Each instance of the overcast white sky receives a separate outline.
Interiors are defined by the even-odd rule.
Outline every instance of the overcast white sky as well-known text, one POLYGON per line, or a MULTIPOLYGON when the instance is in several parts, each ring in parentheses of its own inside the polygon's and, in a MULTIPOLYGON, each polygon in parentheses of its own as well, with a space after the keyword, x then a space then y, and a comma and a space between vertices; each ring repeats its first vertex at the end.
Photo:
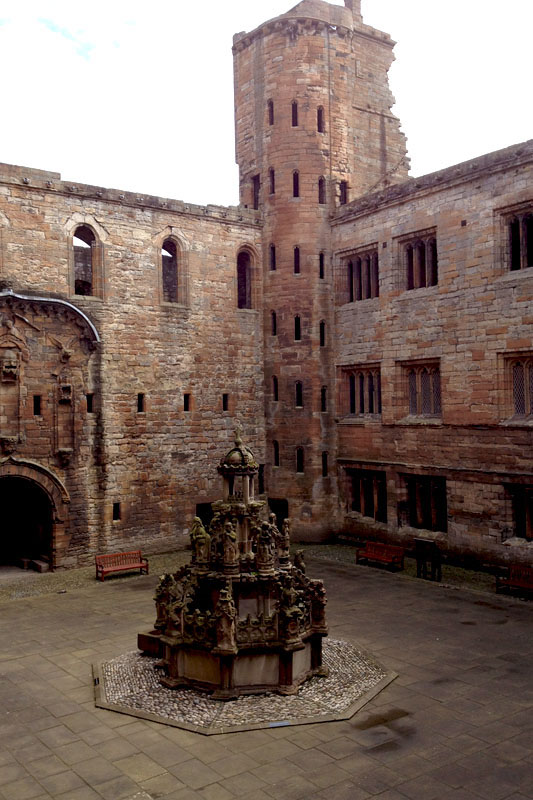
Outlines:
MULTIPOLYGON (((238 200, 234 147, 231 43, 233 32, 248 30, 296 5, 290 0, 151 0, 92 0, 2 0, 0 7, 0 73, 2 77, 0 132, 0 161, 61 172, 63 179, 176 198, 197 203, 236 204, 238 200)), ((394 109, 407 136, 413 175, 420 175, 533 137, 533 103, 531 99, 533 0, 363 0, 364 21, 391 34, 398 42, 390 79, 397 103, 394 109)))

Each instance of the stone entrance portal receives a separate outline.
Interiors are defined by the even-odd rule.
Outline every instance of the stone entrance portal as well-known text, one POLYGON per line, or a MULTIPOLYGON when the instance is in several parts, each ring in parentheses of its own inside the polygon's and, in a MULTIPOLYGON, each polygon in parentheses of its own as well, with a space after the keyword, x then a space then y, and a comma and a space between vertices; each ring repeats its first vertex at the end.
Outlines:
POLYGON ((37 562, 37 565, 51 565, 52 549, 53 519, 52 503, 47 493, 34 481, 19 477, 0 477, 0 507, 2 511, 2 522, 0 538, 0 564, 5 565, 29 566, 31 562, 37 562))

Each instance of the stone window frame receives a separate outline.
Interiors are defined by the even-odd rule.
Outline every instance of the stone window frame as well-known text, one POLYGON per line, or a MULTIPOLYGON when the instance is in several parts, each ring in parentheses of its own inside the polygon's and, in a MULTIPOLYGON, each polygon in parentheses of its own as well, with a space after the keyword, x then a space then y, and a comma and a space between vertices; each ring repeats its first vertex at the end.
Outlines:
POLYGON ((532 425, 533 421, 533 350, 529 350, 499 353, 500 368, 499 372, 502 379, 500 396, 501 404, 501 411, 500 415, 501 421, 506 423, 532 425), (522 367, 522 390, 520 394, 520 386, 516 383, 519 378, 514 367, 519 365, 522 367), (523 403, 524 412, 517 410, 517 405, 523 403))
MULTIPOLYGON (((526 274, 533 274, 527 271, 533 266, 533 248, 531 244, 528 249, 524 221, 528 218, 533 219, 533 198, 500 208, 494 210, 495 228, 497 232, 496 253, 497 270, 500 276, 515 277, 526 274), (513 251, 511 225, 515 219, 520 223, 520 266, 513 267, 513 251), (528 259, 528 250, 529 249, 531 258, 528 259), (526 264, 529 259, 532 264, 526 264)), ((530 223, 533 229, 533 222, 530 223)))
POLYGON ((448 489, 446 476, 434 474, 430 472, 412 471, 399 473, 400 484, 398 488, 398 521, 399 527, 409 527, 415 530, 424 530, 439 533, 448 533, 448 489), (444 507, 438 505, 439 497, 444 499, 444 507))
POLYGON ((106 300, 105 250, 106 232, 91 215, 75 214, 67 223, 65 227, 67 236, 68 260, 67 258, 68 268, 69 292, 71 297, 77 302, 81 300, 90 302, 106 300), (75 248, 74 243, 75 233, 81 227, 86 227, 93 233, 95 240, 92 249, 92 291, 90 295, 75 294, 75 248))
POLYGON ((519 541, 528 542, 533 542, 533 484, 509 483, 505 483, 504 487, 506 494, 510 501, 511 505, 512 522, 513 538, 519 541))
POLYGON ((443 415, 441 358, 430 358, 432 359, 413 360, 398 362, 401 369, 401 387, 402 407, 405 412, 404 417, 405 421, 416 421, 441 423, 443 415), (429 379, 424 379, 427 374, 429 379))
POLYGON ((388 503, 387 480, 387 473, 384 469, 346 466, 344 471, 346 490, 347 513, 362 521, 377 523, 386 526, 388 520, 387 507, 388 503), (358 491, 354 491, 358 482, 358 491))
POLYGON ((189 270, 189 245, 182 233, 171 226, 167 227, 158 233, 154 240, 158 279, 158 301, 160 305, 170 309, 184 309, 190 307, 190 294, 189 289, 190 285, 189 270), (164 299, 163 275, 163 264, 162 249, 164 242, 171 240, 176 247, 177 269, 177 301, 169 301, 164 299))
POLYGON ((243 242, 236 247, 235 252, 234 263, 235 309, 239 312, 253 312, 257 313, 259 306, 259 265, 262 262, 256 249, 253 245, 247 242, 243 242), (249 278, 250 282, 250 306, 239 307, 238 302, 238 258, 241 253, 247 253, 250 258, 249 278))
POLYGON ((339 306, 378 299, 380 295, 379 250, 378 242, 372 242, 342 253, 340 267, 337 272, 338 278, 336 290, 336 301, 339 306), (357 279, 357 261, 360 261, 360 280, 357 279), (362 269, 366 263, 366 270, 362 269))
POLYGON ((438 231, 437 226, 408 233, 393 239, 393 244, 398 268, 399 290, 407 292, 421 290, 427 291, 439 287, 439 262, 438 231), (419 259, 419 254, 423 249, 424 255, 424 278, 422 278, 422 265, 419 259), (431 245, 434 245, 435 261, 430 257, 432 252, 431 245), (410 264, 409 252, 413 252, 413 262, 410 264), (412 268, 412 281, 410 274, 412 268), (430 277, 428 282, 428 273, 430 277))
POLYGON ((376 362, 349 365, 344 365, 339 368, 338 380, 339 394, 337 402, 338 412, 343 422, 353 422, 364 423, 365 421, 380 420, 382 415, 381 362, 376 362), (365 409, 373 407, 372 411, 365 409), (361 389, 363 401, 361 403, 361 389))

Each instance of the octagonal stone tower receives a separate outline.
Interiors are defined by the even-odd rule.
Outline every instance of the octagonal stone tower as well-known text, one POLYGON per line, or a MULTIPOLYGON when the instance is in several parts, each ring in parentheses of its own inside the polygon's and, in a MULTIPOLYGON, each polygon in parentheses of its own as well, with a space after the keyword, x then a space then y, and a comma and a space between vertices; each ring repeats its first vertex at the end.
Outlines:
POLYGON ((223 498, 211 505, 214 515, 207 532, 199 518, 195 518, 191 531, 192 562, 174 574, 162 576, 155 596, 157 616, 153 632, 138 635, 138 647, 146 653, 160 656, 163 673, 160 683, 169 688, 190 686, 211 692, 216 699, 231 699, 243 694, 271 691, 287 694, 296 692, 300 684, 311 676, 328 674, 322 664, 322 639, 327 633, 325 614, 326 595, 321 581, 307 579, 301 563, 299 567, 290 562, 290 522, 287 518, 279 531, 273 513, 267 521, 262 515, 265 503, 254 499, 254 484, 259 468, 253 454, 237 434, 234 446, 222 460, 218 469, 223 481, 223 498))

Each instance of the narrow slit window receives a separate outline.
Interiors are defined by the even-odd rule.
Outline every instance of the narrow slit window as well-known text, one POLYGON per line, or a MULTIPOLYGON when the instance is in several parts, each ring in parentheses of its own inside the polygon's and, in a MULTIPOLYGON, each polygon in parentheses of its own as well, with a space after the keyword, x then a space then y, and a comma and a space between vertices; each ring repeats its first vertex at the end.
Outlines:
POLYGON ((322 320, 320 323, 319 330, 319 335, 320 347, 325 347, 326 343, 326 325, 325 321, 322 320))
POLYGON ((294 339, 297 341, 301 340, 301 319, 299 315, 297 315, 294 319, 294 339))
POLYGON ((319 204, 326 204, 326 182, 324 177, 320 177, 318 183, 318 200, 319 204))
POLYGON ((269 251, 269 255, 270 271, 276 271, 277 266, 276 257, 276 248, 274 244, 271 244, 270 247, 269 251))
POLYGON ((268 124, 270 125, 274 125, 274 104, 272 100, 269 100, 267 106, 268 124))
POLYGON ((347 181, 341 181, 339 185, 339 199, 340 205, 347 204, 348 200, 348 186, 347 181))
POLYGON ((277 376, 273 376, 272 379, 272 393, 273 401, 278 402, 279 400, 279 387, 278 380, 277 376))
POLYGON ((191 394, 189 393, 184 393, 183 398, 183 408, 184 412, 189 412, 191 409, 191 394))
POLYGON ((41 395, 34 395, 33 398, 33 415, 36 416, 41 416, 42 412, 42 399, 41 395))
POLYGON ((324 279, 325 277, 325 259, 324 254, 322 251, 319 255, 319 279, 324 279))
POLYGON ((113 521, 117 521, 121 519, 121 503, 119 502, 114 502, 113 505, 112 513, 112 517, 113 521))
POLYGON ((238 308, 252 309, 251 296, 251 258, 249 252, 243 251, 238 254, 237 265, 237 282, 238 308))
POLYGON ((322 477, 327 477, 328 475, 328 453, 326 452, 322 452, 322 477))
POLYGON ((75 230, 73 238, 74 260, 74 290, 76 295, 87 296, 92 296, 94 292, 94 268, 95 270, 94 255, 96 252, 96 237, 92 230, 86 225, 82 225, 75 230))
POLYGON ((279 443, 277 440, 273 440, 273 458, 275 468, 280 466, 280 452, 279 443))
POLYGON ((294 172, 293 170, 293 197, 297 198, 300 197, 300 190, 299 173, 296 169, 294 172))
POLYGON ((140 392, 137 396, 137 413, 144 413, 145 411, 145 394, 140 392))
POLYGON ((320 105, 317 110, 317 130, 320 134, 325 132, 325 123, 324 108, 320 105))
POLYGON ((296 473, 304 473, 304 450, 301 446, 296 449, 296 473))
POLYGON ((276 337, 277 333, 277 316, 275 311, 271 311, 271 335, 276 337))
POLYGON ((301 408, 303 407, 303 385, 301 381, 297 381, 295 385, 295 406, 301 408))
POLYGON ((292 127, 297 127, 298 125, 298 103, 295 101, 292 102, 291 119, 292 123, 292 127))
POLYGON ((93 413, 94 411, 94 394, 92 393, 88 393, 90 394, 86 394, 86 405, 87 413, 93 413))
POLYGON ((269 192, 271 195, 275 194, 275 171, 272 167, 269 170, 269 192))
POLYGON ((224 411, 228 411, 229 407, 229 394, 225 393, 223 393, 222 398, 222 410, 224 411))
POLYGON ((294 261, 294 274, 299 274, 300 272, 300 250, 299 246, 295 246, 294 249, 293 259, 294 261))

